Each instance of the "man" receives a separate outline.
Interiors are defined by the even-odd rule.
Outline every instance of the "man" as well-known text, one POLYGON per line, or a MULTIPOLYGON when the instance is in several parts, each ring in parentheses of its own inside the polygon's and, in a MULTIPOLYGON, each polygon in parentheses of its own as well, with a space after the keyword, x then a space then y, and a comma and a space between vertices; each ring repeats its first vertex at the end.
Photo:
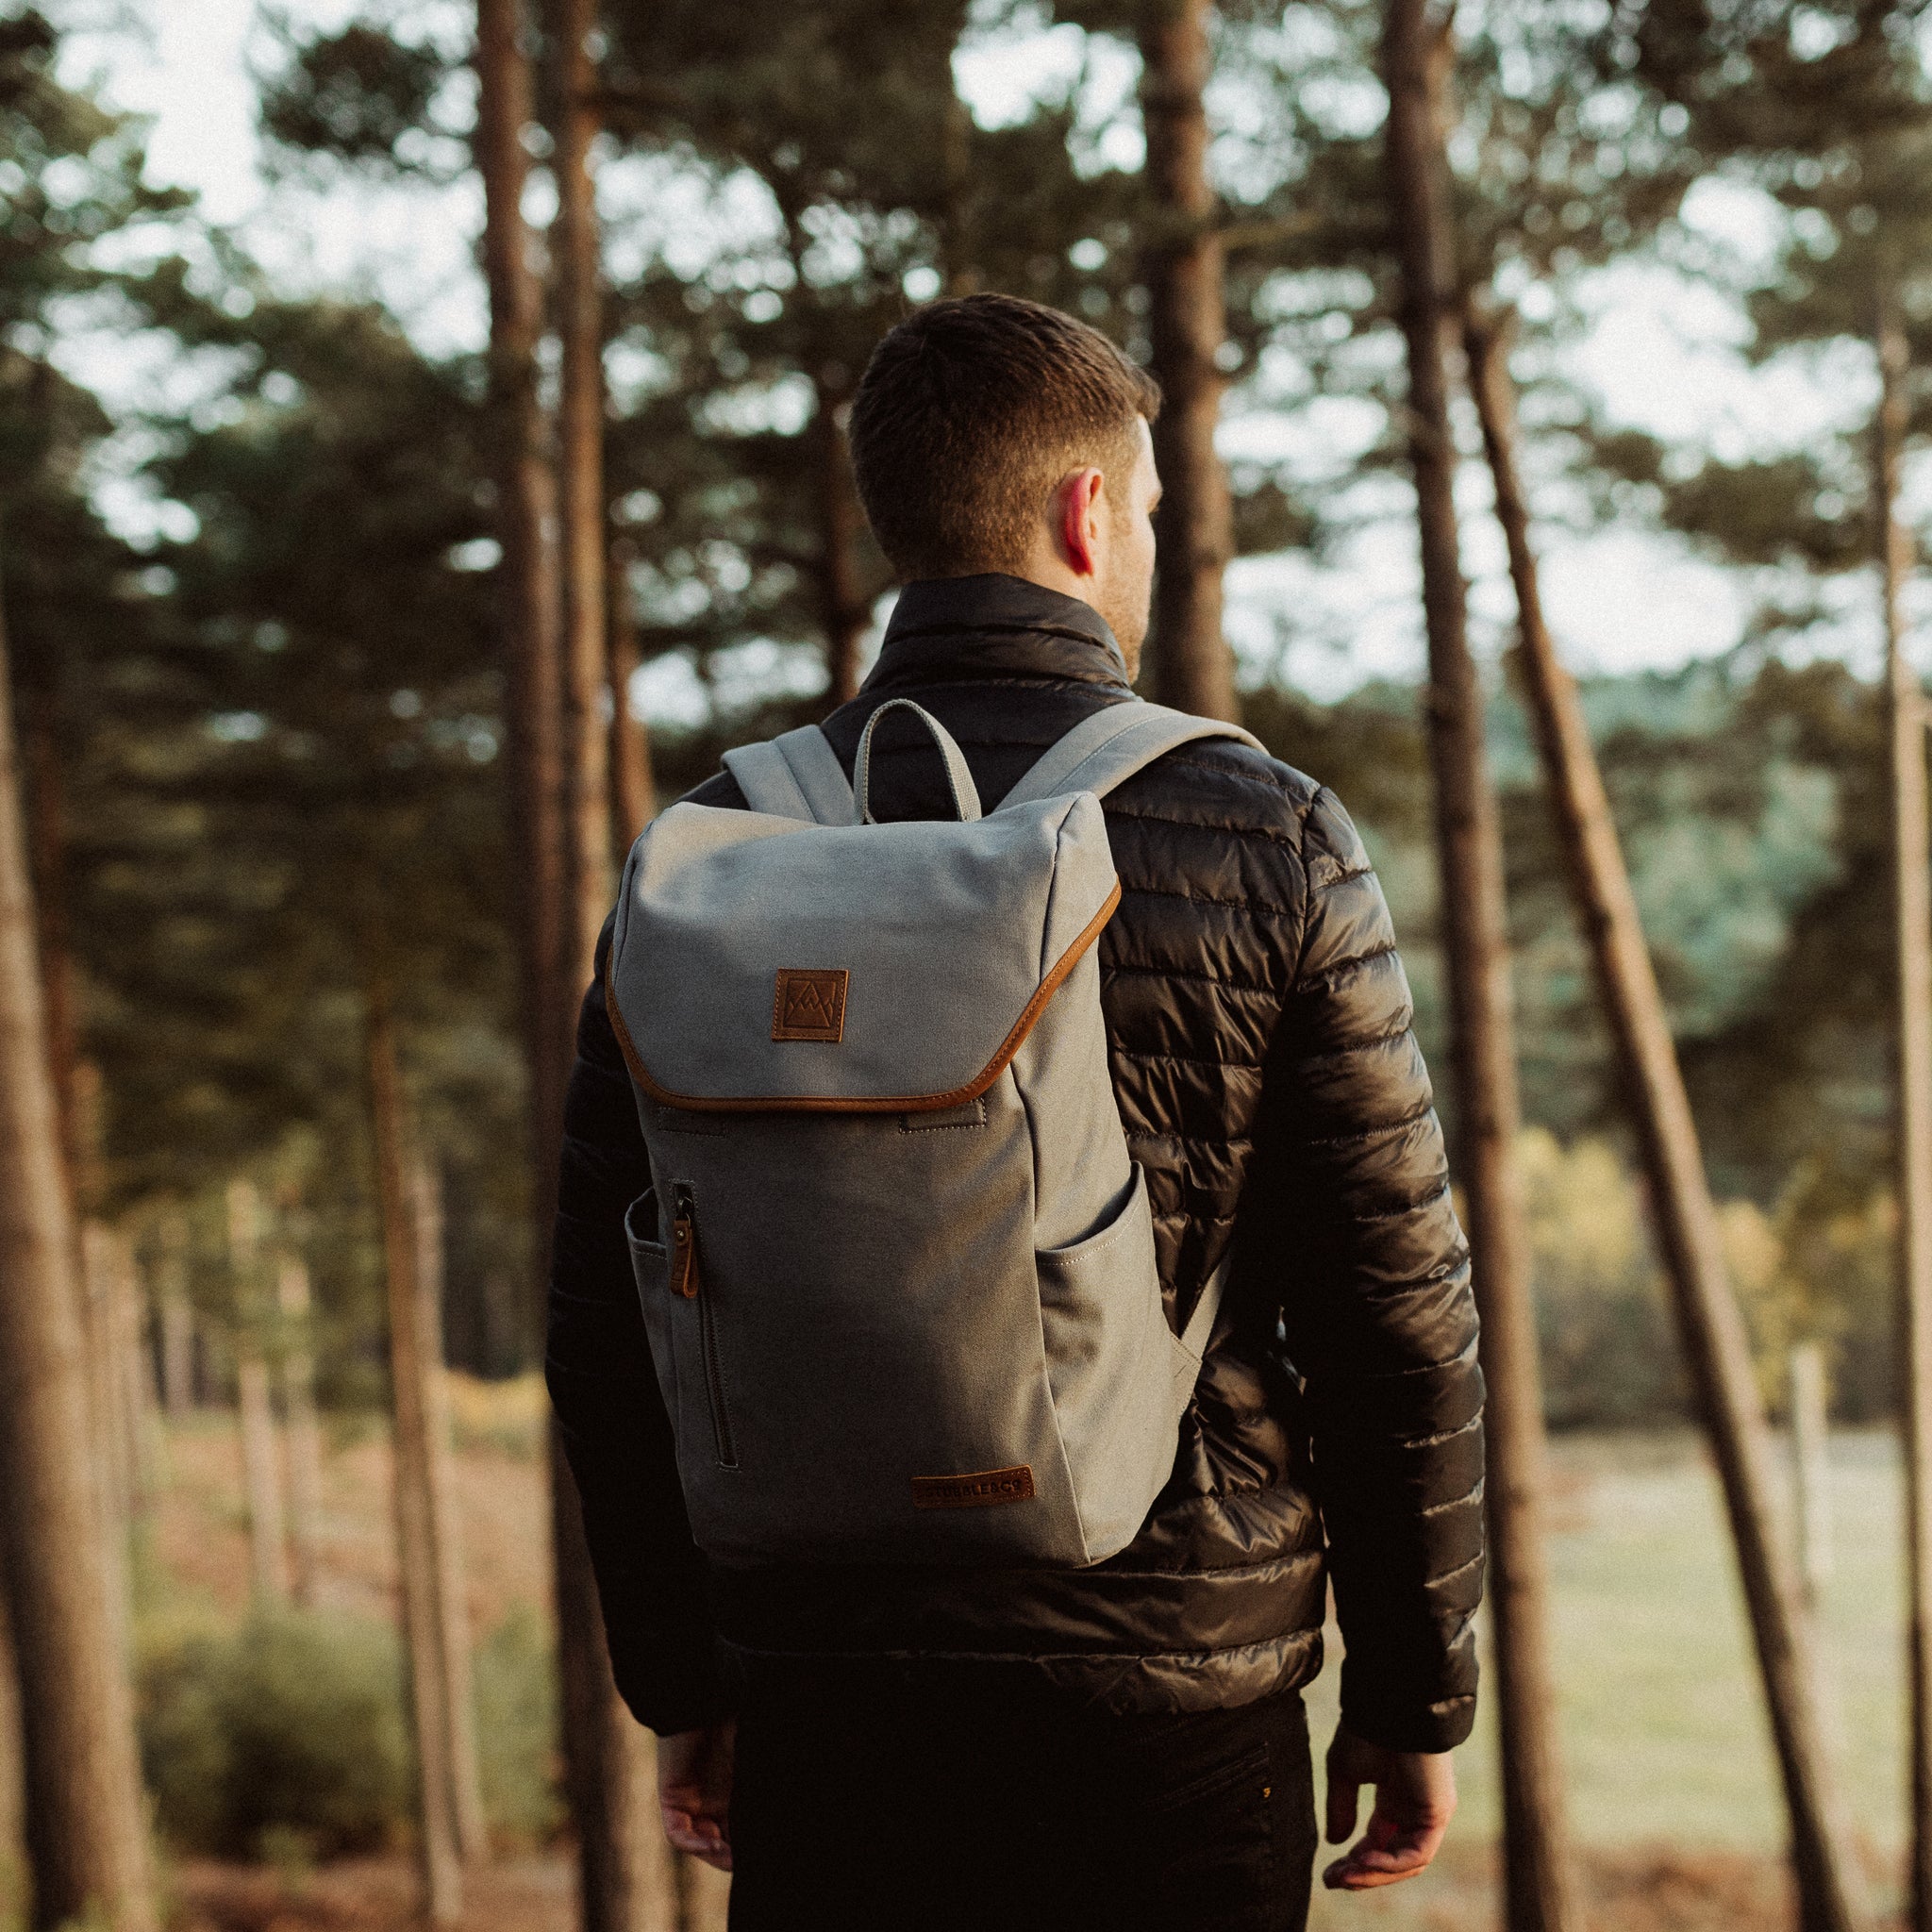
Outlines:
MULTIPOLYGON (((1345 1640, 1341 1725, 1327 1755, 1327 1837, 1350 1838, 1362 1785, 1377 1792, 1366 1832, 1325 1879, 1357 1890, 1408 1877, 1430 1862, 1456 1805, 1449 1755, 1473 1724, 1475 1672, 1471 1621, 1481 1587, 1481 1386, 1468 1263, 1386 907, 1354 827, 1319 784, 1238 742, 1207 741, 1167 755, 1108 795, 1104 809, 1124 898, 1101 939, 1102 994, 1118 1106, 1153 1204, 1162 1291, 1176 1331, 1225 1255, 1230 1281, 1166 1486, 1132 1544, 1092 1570, 708 1566, 693 1545, 627 1259, 622 1215, 650 1183, 643 1139, 600 983, 585 998, 570 1099, 555 1257, 549 1379, 583 1504, 619 1690, 658 1739, 662 1812, 673 1843, 734 1872, 733 1926, 1287 1928, 1304 1925, 1317 1834, 1302 1687, 1320 1670, 1326 1571, 1345 1640)), ((890 698, 911 695, 955 736, 990 807, 1080 718, 1127 698, 1148 621, 1158 487, 1148 431, 1158 391, 1099 334, 1051 308, 990 294, 934 305, 894 328, 873 357, 851 414, 853 462, 872 528, 906 583, 866 688, 824 726, 848 773, 866 720, 890 698)), ((882 821, 949 814, 939 761, 903 715, 880 724, 872 805, 882 821)), ((691 795, 708 806, 744 805, 722 773, 691 795)))

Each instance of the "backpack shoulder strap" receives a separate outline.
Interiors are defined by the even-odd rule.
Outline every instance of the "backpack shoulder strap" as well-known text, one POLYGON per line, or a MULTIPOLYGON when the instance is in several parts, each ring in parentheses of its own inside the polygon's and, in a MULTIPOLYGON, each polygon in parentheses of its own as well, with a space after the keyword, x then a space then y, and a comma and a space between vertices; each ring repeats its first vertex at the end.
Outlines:
POLYGON ((1157 758, 1182 744, 1203 739, 1231 739, 1262 750, 1257 739, 1232 724, 1195 716, 1136 699, 1107 707, 1090 715, 1051 746, 1001 801, 1001 808, 1080 791, 1102 796, 1157 758))
POLYGON ((771 741, 736 747, 724 753, 724 762, 754 811, 824 824, 851 824, 856 817, 854 792, 835 752, 820 726, 811 724, 788 732, 771 741))

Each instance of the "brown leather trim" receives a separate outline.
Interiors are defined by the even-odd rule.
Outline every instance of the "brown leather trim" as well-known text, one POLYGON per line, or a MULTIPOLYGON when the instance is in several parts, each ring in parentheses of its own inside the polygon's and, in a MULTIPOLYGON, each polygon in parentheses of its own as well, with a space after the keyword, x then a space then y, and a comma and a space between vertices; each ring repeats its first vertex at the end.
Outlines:
POLYGON ((629 1073, 640 1087, 658 1104, 681 1109, 705 1112, 791 1111, 804 1112, 915 1112, 964 1106, 984 1094, 999 1078, 1059 988, 1097 939, 1120 904, 1121 889, 1117 880, 1102 908, 1046 974, 991 1060, 971 1082, 939 1094, 886 1096, 774 1096, 718 1098, 682 1095, 658 1085, 646 1071, 624 1024, 614 990, 615 945, 606 963, 606 1008, 629 1073))
POLYGON ((991 1471, 957 1475, 911 1477, 913 1507, 922 1509, 980 1507, 1031 1499, 1037 1494, 1030 1466, 1023 1464, 991 1471))

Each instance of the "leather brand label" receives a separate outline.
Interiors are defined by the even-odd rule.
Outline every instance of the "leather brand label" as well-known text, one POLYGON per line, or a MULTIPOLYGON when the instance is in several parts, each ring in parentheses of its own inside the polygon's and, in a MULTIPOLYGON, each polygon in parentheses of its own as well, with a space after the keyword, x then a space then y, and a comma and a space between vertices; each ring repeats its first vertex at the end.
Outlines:
POLYGON ((842 1040, 848 979, 848 970, 779 969, 776 974, 772 1038, 775 1041, 808 1041, 835 1043, 842 1040))
POLYGON ((913 1505, 922 1509, 976 1507, 1016 1502, 1032 1498, 1036 1494, 1032 1472, 1026 1464, 968 1474, 915 1477, 911 1479, 913 1505))

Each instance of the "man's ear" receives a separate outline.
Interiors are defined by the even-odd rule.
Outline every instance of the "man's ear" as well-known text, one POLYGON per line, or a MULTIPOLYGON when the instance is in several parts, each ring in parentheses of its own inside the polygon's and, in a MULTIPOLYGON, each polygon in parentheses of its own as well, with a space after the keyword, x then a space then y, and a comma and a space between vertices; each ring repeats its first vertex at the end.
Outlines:
POLYGON ((1106 511, 1103 473, 1095 466, 1070 473, 1058 488, 1058 536, 1063 560, 1076 575, 1091 577, 1099 575, 1106 511))

